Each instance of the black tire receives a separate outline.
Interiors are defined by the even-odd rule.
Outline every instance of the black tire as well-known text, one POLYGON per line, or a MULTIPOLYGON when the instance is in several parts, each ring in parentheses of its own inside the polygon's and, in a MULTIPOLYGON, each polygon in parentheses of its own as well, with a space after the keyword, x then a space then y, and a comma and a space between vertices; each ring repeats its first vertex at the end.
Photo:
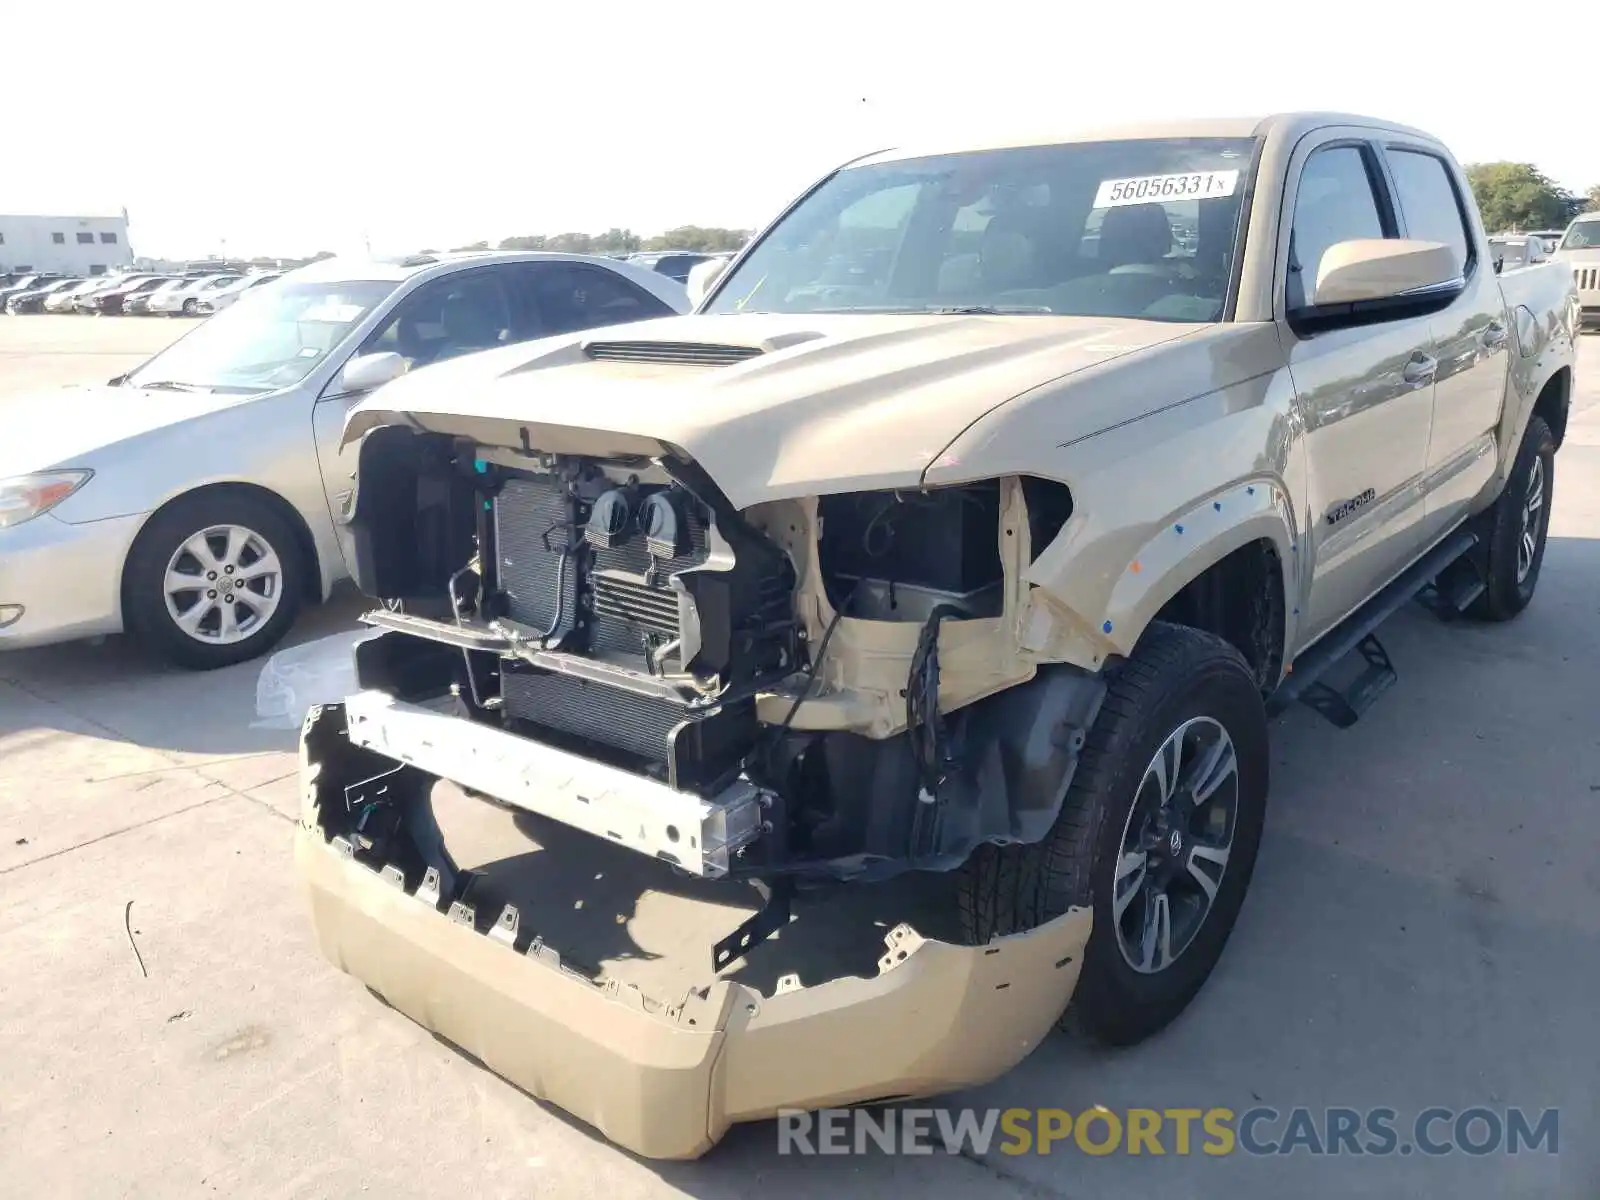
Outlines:
POLYGON ((197 301, 193 299, 187 299, 183 302, 182 309, 183 315, 192 317, 197 313, 197 301))
MULTIPOLYGON (((140 532, 124 568, 123 593, 125 624, 140 642, 168 662, 192 670, 209 670, 256 658, 274 647, 293 625, 306 589, 309 566, 299 538, 288 519, 270 502, 242 492, 218 491, 181 498, 154 516, 140 532), (256 629, 235 642, 208 641, 184 631, 169 610, 165 585, 167 568, 181 547, 202 530, 229 525, 250 531, 277 558, 279 566, 273 591, 277 601, 256 629)), ((198 589, 192 593, 196 605, 209 593, 198 589)), ((254 611, 249 603, 241 602, 234 612, 254 611)))
POLYGON ((1487 549, 1485 573, 1486 589, 1467 609, 1468 614, 1481 620, 1504 621, 1516 616, 1529 604, 1536 588, 1546 546, 1550 512, 1553 499, 1555 441, 1549 426, 1541 416, 1531 417, 1505 487, 1493 507, 1483 515, 1487 549), (1537 469, 1540 483, 1538 508, 1532 513, 1534 547, 1528 567, 1519 580, 1524 532, 1524 510, 1537 469))
POLYGON ((1173 1021, 1196 995, 1218 961, 1241 908, 1255 862, 1265 814, 1269 765, 1266 715, 1256 676, 1236 649, 1215 636, 1186 627, 1152 623, 1130 658, 1108 679, 1108 694, 1085 742, 1075 776, 1053 830, 1036 846, 982 847, 963 868, 958 884, 964 933, 972 944, 1035 927, 1079 905, 1094 908, 1093 926, 1077 988, 1061 1023, 1068 1030, 1104 1044, 1125 1045, 1143 1040, 1173 1021), (1210 718, 1226 730, 1235 750, 1238 778, 1231 850, 1212 903, 1189 942, 1164 969, 1140 974, 1123 956, 1111 910, 1112 883, 1124 836, 1148 766, 1171 734, 1195 717, 1210 718))

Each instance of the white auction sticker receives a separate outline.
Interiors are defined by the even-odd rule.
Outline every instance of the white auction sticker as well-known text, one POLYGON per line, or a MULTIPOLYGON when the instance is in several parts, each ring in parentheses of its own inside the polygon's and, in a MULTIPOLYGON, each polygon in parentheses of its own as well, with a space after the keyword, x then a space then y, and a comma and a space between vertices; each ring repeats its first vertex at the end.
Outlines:
POLYGON ((1236 191, 1240 174, 1239 169, 1156 175, 1103 181, 1099 186, 1094 203, 1096 209, 1177 199, 1204 199, 1230 196, 1236 191))

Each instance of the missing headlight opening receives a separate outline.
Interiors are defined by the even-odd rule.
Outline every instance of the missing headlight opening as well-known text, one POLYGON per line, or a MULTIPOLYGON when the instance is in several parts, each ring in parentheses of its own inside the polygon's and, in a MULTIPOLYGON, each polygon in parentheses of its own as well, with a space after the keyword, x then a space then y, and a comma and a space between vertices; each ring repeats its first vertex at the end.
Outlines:
POLYGON ((875 491, 823 497, 819 502, 820 563, 830 603, 847 616, 876 620, 926 622, 936 606, 944 605, 956 619, 998 616, 1004 608, 1003 571, 999 541, 1000 483, 991 481, 927 491, 875 491))
MULTIPOLYGON (((557 821, 693 877, 762 883, 766 907, 730 937, 758 942, 781 923, 798 886, 959 868, 981 844, 1038 841, 1053 821, 1082 740, 1045 731, 1087 727, 1102 690, 1094 675, 1025 659, 1013 633, 1023 570, 1071 515, 1064 485, 1015 477, 925 490, 869 491, 734 509, 699 466, 682 458, 558 455, 388 427, 364 440, 351 526, 356 581, 369 595, 407 603, 366 614, 383 633, 356 648, 360 694, 348 701, 348 741, 365 754, 520 812, 557 821)), ((351 833, 362 837, 384 813, 382 804, 351 833)), ((715 949, 720 964, 738 947, 725 939, 715 949)), ((424 820, 412 840, 437 841, 424 820)), ((408 878, 428 854, 401 862, 408 878)), ((453 858, 437 859, 447 883, 453 858)))

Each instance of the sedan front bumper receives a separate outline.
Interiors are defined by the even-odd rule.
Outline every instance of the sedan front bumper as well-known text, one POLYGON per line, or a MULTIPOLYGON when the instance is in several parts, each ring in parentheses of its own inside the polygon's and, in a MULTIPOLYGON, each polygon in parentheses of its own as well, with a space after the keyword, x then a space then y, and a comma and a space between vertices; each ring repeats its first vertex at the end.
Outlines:
POLYGON ((1019 1062, 1047 1035, 1071 998, 1090 931, 1091 911, 1077 908, 1033 930, 969 947, 924 938, 907 923, 889 929, 874 977, 843 975, 806 987, 793 975, 780 979, 772 995, 720 976, 674 1000, 647 995, 633 984, 595 980, 563 966, 561 954, 541 939, 522 940, 550 915, 507 908, 486 925, 427 861, 438 830, 421 813, 432 777, 348 741, 343 704, 312 707, 300 741, 304 808, 294 841, 297 870, 308 888, 313 922, 323 954, 414 1020, 465 1050, 520 1088, 577 1116, 629 1150, 651 1158, 695 1158, 715 1144, 733 1123, 768 1118, 782 1112, 936 1094, 990 1080, 1019 1062), (398 861, 382 859, 349 822, 378 806, 397 817, 402 835, 383 835, 398 861))
POLYGON ((47 513, 10 528, 0 529, 0 610, 22 609, 22 613, 0 628, 0 650, 48 644, 121 631, 120 570, 143 517, 135 515, 70 525, 47 513))

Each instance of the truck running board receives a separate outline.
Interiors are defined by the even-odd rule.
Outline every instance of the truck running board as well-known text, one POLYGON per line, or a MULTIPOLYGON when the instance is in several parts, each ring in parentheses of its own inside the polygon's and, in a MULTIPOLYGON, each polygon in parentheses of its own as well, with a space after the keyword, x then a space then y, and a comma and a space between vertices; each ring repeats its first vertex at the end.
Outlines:
POLYGON ((1373 630, 1411 599, 1433 585, 1441 603, 1463 610, 1478 593, 1470 584, 1457 584, 1454 572, 1445 587, 1445 572, 1479 543, 1477 533, 1461 529, 1444 540, 1293 661, 1289 674, 1268 699, 1268 713, 1280 713, 1297 700, 1305 703, 1338 727, 1349 728, 1397 678, 1393 664, 1373 630), (1352 651, 1358 651, 1368 664, 1354 682, 1341 690, 1321 681, 1327 671, 1352 651))

